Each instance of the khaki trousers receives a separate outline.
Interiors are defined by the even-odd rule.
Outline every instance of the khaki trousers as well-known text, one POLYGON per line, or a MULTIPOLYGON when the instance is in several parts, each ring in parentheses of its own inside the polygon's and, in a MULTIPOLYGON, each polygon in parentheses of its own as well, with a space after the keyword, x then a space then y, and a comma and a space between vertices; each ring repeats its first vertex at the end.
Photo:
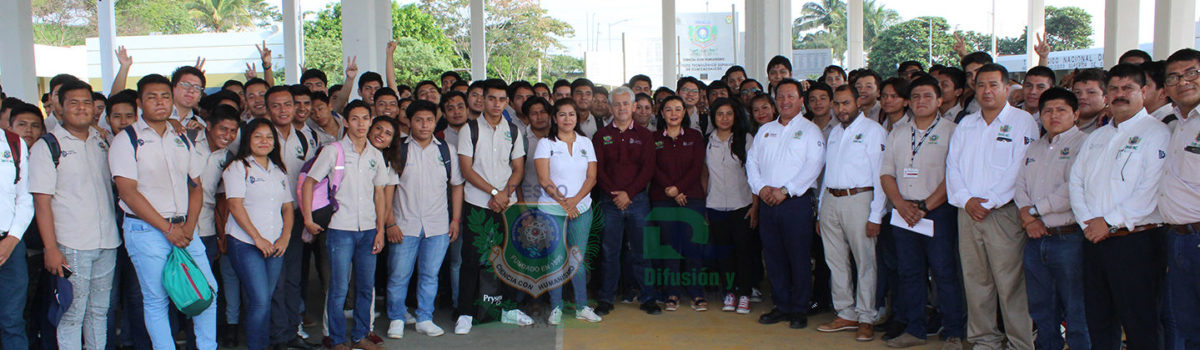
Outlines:
POLYGON ((1020 224, 1016 206, 1010 203, 991 211, 982 222, 975 222, 963 208, 958 213, 959 243, 968 315, 967 340, 975 345, 975 349, 1004 349, 1003 341, 1007 339, 1009 349, 1033 349, 1032 322, 1029 312, 1023 264, 1023 252, 1026 235, 1020 224), (1004 328, 1008 334, 1001 333, 997 323, 997 310, 1003 316, 1004 328))
POLYGON ((823 243, 826 262, 831 272, 832 299, 834 308, 839 318, 865 323, 874 323, 878 315, 875 305, 877 282, 877 269, 875 249, 876 238, 866 236, 866 227, 870 211, 870 203, 873 197, 872 192, 862 192, 855 195, 836 197, 828 193, 823 196, 819 212, 820 236, 823 243), (851 258, 857 268, 857 275, 852 277, 851 258), (857 284, 851 279, 856 277, 857 284))

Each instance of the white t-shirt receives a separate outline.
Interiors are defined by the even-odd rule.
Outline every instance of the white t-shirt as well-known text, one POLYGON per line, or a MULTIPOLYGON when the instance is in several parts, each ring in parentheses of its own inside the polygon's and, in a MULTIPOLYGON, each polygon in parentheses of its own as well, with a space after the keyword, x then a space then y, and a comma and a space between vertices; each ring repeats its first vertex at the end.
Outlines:
MULTIPOLYGON (((272 242, 281 237, 284 224, 281 209, 283 204, 293 202, 291 188, 285 172, 273 163, 269 162, 269 167, 265 169, 259 164, 248 157, 249 167, 240 160, 233 160, 222 174, 226 197, 230 199, 241 198, 250 220, 263 239, 272 242)), ((226 233, 242 242, 253 245, 255 240, 236 222, 231 213, 226 223, 226 233)))
MULTIPOLYGON (((569 152, 568 144, 560 139, 553 140, 546 138, 539 140, 534 159, 549 159, 551 181, 557 186, 560 193, 566 197, 572 197, 578 194, 587 177, 588 165, 597 161, 592 142, 588 138, 578 134, 569 152)), ((577 208, 581 213, 586 211, 590 208, 591 202, 590 196, 586 196, 578 203, 577 208)), ((555 203, 554 199, 547 194, 543 193, 539 201, 549 203, 555 203)))

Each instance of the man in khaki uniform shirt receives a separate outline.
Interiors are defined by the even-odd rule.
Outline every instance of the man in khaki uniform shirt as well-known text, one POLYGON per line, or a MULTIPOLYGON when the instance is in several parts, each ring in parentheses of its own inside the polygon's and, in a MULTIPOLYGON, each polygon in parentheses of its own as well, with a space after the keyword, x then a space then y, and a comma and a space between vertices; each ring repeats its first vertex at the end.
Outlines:
POLYGON ((900 279, 894 306, 896 320, 905 325, 904 329, 890 330, 886 336, 889 347, 901 348, 925 344, 926 332, 927 271, 932 273, 942 317, 942 334, 946 339, 946 348, 961 349, 965 323, 964 297, 959 270, 957 221, 954 207, 946 203, 945 171, 949 142, 956 126, 952 116, 940 116, 938 110, 942 94, 937 81, 931 77, 920 77, 911 84, 910 105, 913 113, 896 126, 887 138, 880 172, 881 186, 898 214, 909 224, 924 219, 933 220, 934 234, 930 237, 909 230, 905 227, 895 227, 894 233, 900 279))
POLYGON ((1171 226, 1168 235, 1168 308, 1176 322, 1176 334, 1183 337, 1188 348, 1200 346, 1200 301, 1195 297, 1200 289, 1200 274, 1197 269, 1200 265, 1200 80, 1200 52, 1192 49, 1181 49, 1167 59, 1166 92, 1175 104, 1178 120, 1166 150, 1165 168, 1161 180, 1157 204, 1165 222, 1171 226))
POLYGON ((1042 93, 1038 102, 1041 124, 1046 133, 1042 138, 1032 143, 1027 150, 1015 184, 1014 201, 1018 207, 1023 227, 1029 239, 1026 243, 1023 258, 1030 315, 1038 332, 1037 344, 1060 350, 1064 342, 1058 328, 1065 320, 1067 327, 1067 341, 1072 349, 1090 349, 1083 297, 1083 263, 1082 254, 1084 237, 1071 212, 1068 180, 1071 167, 1087 135, 1074 125, 1078 117, 1077 100, 1073 93, 1063 88, 1052 88, 1042 93))

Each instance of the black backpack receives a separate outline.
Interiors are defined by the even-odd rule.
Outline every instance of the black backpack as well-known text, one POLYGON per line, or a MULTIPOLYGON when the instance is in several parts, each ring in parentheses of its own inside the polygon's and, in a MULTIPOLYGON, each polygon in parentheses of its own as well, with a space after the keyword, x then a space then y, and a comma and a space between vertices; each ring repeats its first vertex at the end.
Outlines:
MULTIPOLYGON (((466 124, 469 130, 472 147, 476 149, 479 137, 478 120, 469 120, 466 124)), ((513 135, 514 140, 511 145, 510 152, 510 156, 515 150, 516 138, 520 137, 520 133, 515 124, 510 121, 505 120, 513 135)), ((523 145, 527 151, 528 149, 528 139, 522 138, 523 145)))

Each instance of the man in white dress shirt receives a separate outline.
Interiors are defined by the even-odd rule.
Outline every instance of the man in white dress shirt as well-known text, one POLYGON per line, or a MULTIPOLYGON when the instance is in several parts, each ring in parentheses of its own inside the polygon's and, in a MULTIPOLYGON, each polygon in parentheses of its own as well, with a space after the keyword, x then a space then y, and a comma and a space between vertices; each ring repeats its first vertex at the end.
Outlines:
POLYGON ((1193 297, 1200 288, 1200 279, 1196 267, 1200 262, 1200 172, 1200 111, 1200 91, 1197 79, 1200 75, 1200 52, 1193 49, 1182 49, 1171 55, 1166 62, 1167 70, 1164 80, 1165 92, 1174 103, 1173 113, 1179 117, 1168 147, 1164 174, 1160 185, 1158 205, 1165 222, 1171 226, 1172 234, 1168 234, 1168 309, 1176 322, 1176 333, 1193 346, 1200 343, 1200 300, 1193 297))
POLYGON ((1012 202, 1015 182, 1026 148, 1038 136, 1038 127, 1029 114, 1008 104, 1009 87, 1007 70, 1002 66, 988 62, 975 72, 974 89, 981 110, 965 116, 953 134, 947 161, 946 183, 949 203, 958 208, 959 242, 968 314, 967 340, 977 347, 992 349, 1002 348, 1006 337, 1009 347, 1028 349, 1033 347, 1032 322, 1028 312, 1028 303, 1022 264, 1025 235, 1022 231, 1016 206, 1012 202), (1001 332, 997 322, 997 313, 1002 314, 1006 334, 1001 332))
POLYGON ((1070 176, 1070 193, 1072 210, 1088 241, 1084 246, 1084 294, 1088 327, 1093 349, 1117 349, 1122 346, 1121 337, 1123 332, 1129 349, 1161 349, 1160 305, 1165 269, 1165 259, 1162 217, 1156 207, 1159 181, 1162 176, 1170 130, 1144 110, 1145 78, 1143 70, 1138 66, 1123 64, 1114 67, 1108 72, 1106 96, 1112 118, 1111 123, 1095 129, 1083 144, 1070 176))

